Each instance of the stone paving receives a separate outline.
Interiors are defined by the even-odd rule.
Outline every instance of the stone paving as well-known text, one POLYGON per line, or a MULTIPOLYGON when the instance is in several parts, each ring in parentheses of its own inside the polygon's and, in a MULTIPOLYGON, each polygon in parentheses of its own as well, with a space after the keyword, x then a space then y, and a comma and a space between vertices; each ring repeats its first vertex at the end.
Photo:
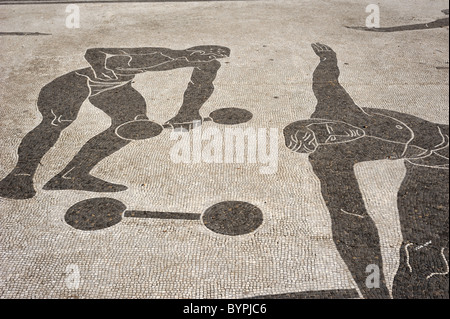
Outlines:
POLYGON ((99 3, 92 1, 41 3, 34 1, 0 1, 0 40, 3 48, 0 60, 0 298, 151 298, 160 299, 325 298, 448 298, 449 164, 448 1, 382 0, 367 9, 368 2, 354 0, 302 1, 278 1, 121 2, 99 3), (381 22, 377 28, 366 25, 381 22))

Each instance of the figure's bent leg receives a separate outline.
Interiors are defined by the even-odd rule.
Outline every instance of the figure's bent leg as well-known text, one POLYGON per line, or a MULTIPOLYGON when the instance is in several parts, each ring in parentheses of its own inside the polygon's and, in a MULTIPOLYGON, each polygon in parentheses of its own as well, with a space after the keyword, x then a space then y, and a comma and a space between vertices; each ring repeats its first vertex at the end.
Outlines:
POLYGON ((92 97, 89 99, 92 104, 102 110, 111 117, 112 123, 108 129, 89 140, 66 167, 66 168, 53 178, 45 185, 44 189, 51 190, 59 190, 72 189, 89 191, 94 192, 117 192, 127 190, 126 186, 111 183, 92 176, 89 172, 101 161, 130 143, 130 141, 120 138, 115 132, 117 127, 125 123, 138 119, 147 119, 146 114, 146 104, 144 99, 129 83, 122 86, 102 93, 92 97))
POLYGON ((188 129, 192 128, 192 122, 202 120, 202 118, 199 111, 204 104, 210 97, 214 91, 214 87, 213 83, 221 66, 220 62, 216 60, 194 67, 194 69, 190 81, 184 95, 183 103, 177 115, 167 122, 175 127, 180 127, 188 129), (184 124, 189 123, 186 125, 181 125, 184 124))
POLYGON ((422 299, 437 298, 449 298, 448 251, 449 240, 448 236, 449 218, 449 170, 423 167, 407 163, 407 174, 398 194, 398 205, 403 237, 403 242, 400 253, 400 265, 394 280, 393 291, 393 298, 418 298, 422 299))
POLYGON ((12 172, 0 182, 0 197, 15 199, 24 199, 31 198, 36 194, 33 184, 33 178, 42 158, 54 145, 58 139, 62 131, 72 123, 76 118, 82 103, 86 100, 89 95, 89 89, 85 78, 78 75, 73 72, 56 79, 42 88, 37 102, 38 108, 43 117, 41 123, 24 137, 18 149, 18 162, 12 172))

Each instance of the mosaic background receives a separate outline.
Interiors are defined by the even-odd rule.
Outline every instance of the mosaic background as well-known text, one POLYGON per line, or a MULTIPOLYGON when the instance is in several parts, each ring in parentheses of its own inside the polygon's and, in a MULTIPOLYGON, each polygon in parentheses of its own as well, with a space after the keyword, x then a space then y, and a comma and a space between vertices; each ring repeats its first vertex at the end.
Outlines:
MULTIPOLYGON (((410 114, 432 122, 448 125, 448 28, 396 33, 374 33, 348 29, 344 26, 364 26, 366 2, 356 1, 303 1, 213 2, 191 3, 81 4, 81 29, 65 28, 65 5, 0 6, 0 31, 5 32, 37 32, 51 34, 44 36, 1 36, 2 52, 0 59, 0 179, 14 168, 21 139, 41 121, 36 103, 41 87, 65 73, 89 66, 83 57, 89 47, 139 47, 150 46, 183 49, 199 45, 221 45, 231 49, 231 57, 224 60, 215 82, 215 91, 200 112, 205 116, 215 109, 233 107, 244 108, 253 114, 252 120, 240 127, 280 129, 278 173, 271 175, 259 174, 260 164, 173 164, 168 155, 173 144, 168 129, 154 139, 133 142, 103 161, 92 171, 93 175, 108 181, 129 186, 126 192, 107 194, 133 210, 171 211, 200 214, 213 205, 225 201, 243 201, 257 206, 264 214, 263 224, 254 232, 236 238, 214 233, 195 220, 126 219, 114 227, 94 232, 83 232, 72 228, 63 220, 66 209, 83 200, 100 197, 96 194, 82 191, 43 191, 43 185, 64 168, 85 142, 110 126, 109 117, 88 102, 84 103, 76 121, 64 131, 56 145, 43 159, 35 177, 36 197, 22 201, 0 198, 0 297, 6 298, 239 298, 313 291, 345 291, 357 287, 333 241, 330 215, 321 194, 320 184, 306 156, 290 152, 284 145, 281 130, 294 121, 311 118, 317 102, 312 90, 312 75, 319 61, 309 45, 316 42, 327 43, 338 53, 341 72, 340 82, 358 105, 410 114), (78 265, 82 282, 77 290, 69 289, 66 283, 68 265, 78 265)), ((387 284, 391 287, 399 262, 399 250, 402 240, 396 197, 406 171, 402 161, 385 161, 358 164, 355 170, 368 212, 378 227, 387 284)), ((179 69, 165 72, 137 75, 133 85, 144 97, 148 105, 147 118, 162 124, 176 114, 192 70, 179 69)), ((424 23, 444 17, 441 11, 449 5, 446 1, 394 1, 380 0, 382 26, 424 23)), ((206 122, 205 127, 217 125, 206 122)))

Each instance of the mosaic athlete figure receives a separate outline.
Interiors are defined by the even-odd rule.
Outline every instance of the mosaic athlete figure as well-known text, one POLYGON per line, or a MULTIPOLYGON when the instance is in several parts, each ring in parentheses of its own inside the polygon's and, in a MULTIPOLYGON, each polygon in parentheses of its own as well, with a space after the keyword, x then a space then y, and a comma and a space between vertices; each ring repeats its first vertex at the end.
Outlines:
POLYGON ((145 72, 163 71, 189 67, 194 69, 184 96, 183 103, 177 115, 167 122, 175 128, 191 129, 191 122, 203 120, 198 111, 214 92, 213 82, 221 65, 218 59, 230 57, 230 49, 218 46, 200 46, 183 50, 174 50, 163 48, 118 48, 88 49, 85 56, 91 67, 70 72, 52 81, 41 89, 37 104, 43 118, 41 123, 24 137, 18 149, 18 161, 13 171, 0 182, 0 197, 19 199, 32 198, 36 193, 33 184, 33 177, 42 158, 56 143, 62 131, 75 120, 82 104, 86 100, 106 113, 111 119, 111 127, 89 140, 67 166, 43 187, 47 190, 75 189, 96 192, 116 192, 126 190, 125 186, 107 182, 90 175, 90 171, 102 160, 131 142, 121 138, 115 134, 116 127, 133 120, 148 119, 146 114, 147 106, 143 96, 132 87, 132 81, 136 75, 145 72))
POLYGON ((318 101, 315 111, 311 119, 292 123, 284 129, 286 147, 296 152, 308 154, 313 170, 321 182, 321 191, 330 213, 332 221, 333 238, 339 252, 365 298, 391 298, 382 273, 380 288, 367 288, 366 283, 366 266, 374 264, 383 269, 379 235, 375 224, 368 213, 354 170, 355 163, 388 159, 404 161, 407 172, 398 194, 398 207, 403 237, 400 255, 400 265, 394 280, 392 294, 393 298, 449 298, 448 260, 449 256, 449 126, 434 123, 406 114, 379 109, 358 107, 338 81, 339 75, 338 61, 335 52, 328 46, 321 44, 313 44, 314 51, 320 58, 320 62, 313 75, 313 89, 318 101))

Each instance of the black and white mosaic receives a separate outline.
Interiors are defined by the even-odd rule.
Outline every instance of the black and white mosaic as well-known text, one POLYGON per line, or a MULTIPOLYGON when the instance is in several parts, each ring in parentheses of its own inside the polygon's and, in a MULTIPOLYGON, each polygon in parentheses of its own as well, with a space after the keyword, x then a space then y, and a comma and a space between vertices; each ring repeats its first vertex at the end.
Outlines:
POLYGON ((425 298, 431 291, 444 298, 448 298, 448 284, 449 154, 449 126, 434 123, 409 115, 391 111, 359 107, 340 84, 337 55, 329 46, 317 43, 312 45, 314 52, 320 57, 320 62, 314 73, 313 87, 318 103, 312 119, 299 121, 291 124, 284 129, 285 145, 294 152, 307 153, 314 171, 320 180, 323 198, 327 204, 333 223, 333 240, 364 295, 388 298, 389 294, 385 281, 381 288, 367 288, 366 281, 366 268, 368 264, 383 267, 377 228, 368 213, 354 171, 354 166, 362 162, 382 160, 404 160, 407 172, 398 195, 398 205, 403 237, 400 267, 394 282, 393 298, 425 298))
POLYGON ((97 198, 83 201, 71 207, 65 214, 65 221, 74 228, 85 231, 92 231, 109 228, 115 225, 121 221, 123 217, 136 218, 172 219, 185 220, 201 220, 204 225, 212 231, 222 235, 235 236, 247 234, 256 230, 262 223, 263 219, 263 215, 260 209, 251 204, 243 202, 225 202, 219 203, 209 208, 202 214, 167 212, 143 211, 128 211, 123 203, 117 200, 109 198, 97 198))
POLYGON ((36 193, 33 184, 33 178, 40 161, 55 144, 63 131, 75 120, 82 104, 87 100, 108 115, 111 119, 111 127, 89 140, 67 166, 44 186, 44 190, 83 190, 93 192, 118 192, 127 190, 127 186, 110 183, 92 176, 90 172, 98 163, 127 145, 132 141, 151 138, 159 135, 164 127, 189 130, 193 128, 194 123, 209 120, 222 124, 233 125, 247 122, 253 117, 249 111, 236 108, 223 109, 212 112, 209 118, 203 119, 198 112, 214 91, 213 82, 221 65, 218 60, 230 56, 229 48, 214 46, 199 46, 184 50, 173 50, 162 48, 103 49, 87 49, 85 56, 91 67, 71 72, 54 80, 41 89, 37 104, 43 118, 40 124, 25 136, 18 150, 19 158, 16 166, 11 173, 0 182, 0 196, 13 199, 31 199, 36 193), (183 103, 176 116, 169 120, 162 126, 149 120, 147 114, 146 100, 132 85, 133 80, 137 74, 172 70, 187 67, 194 69, 183 99, 183 103))
MULTIPOLYGON (((256 1, 116 3, 101 13, 95 3, 78 3, 83 15, 81 29, 60 27, 64 5, 2 6, 0 29, 2 39, 0 113, 0 298, 229 298, 262 299, 449 298, 449 138, 448 111, 448 15, 442 0, 431 3, 381 1, 382 28, 348 27, 362 25, 366 6, 351 0, 339 4, 281 0, 276 2, 256 1), (277 172, 263 175, 251 161, 231 163, 175 163, 169 155, 175 143, 171 133, 185 132, 188 143, 203 145, 206 140, 194 141, 196 126, 203 130, 248 132, 252 129, 278 131, 277 172), (15 10, 20 7, 24 16, 35 17, 27 30, 15 10)), ((250 139, 242 138, 241 145, 250 151, 250 139)), ((260 149, 256 160, 265 160, 260 149)))

